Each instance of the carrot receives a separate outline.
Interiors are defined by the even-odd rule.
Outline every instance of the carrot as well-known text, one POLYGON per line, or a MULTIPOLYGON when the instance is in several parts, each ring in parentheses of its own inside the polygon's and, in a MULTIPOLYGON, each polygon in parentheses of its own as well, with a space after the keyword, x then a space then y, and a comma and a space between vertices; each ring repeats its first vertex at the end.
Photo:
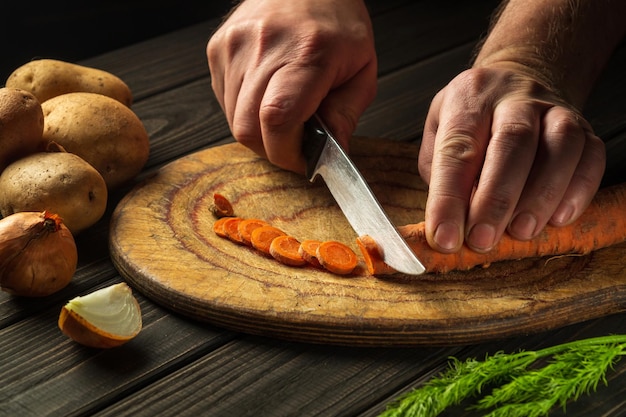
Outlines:
POLYGON ((224 217, 232 217, 234 214, 234 210, 232 205, 226 197, 219 193, 214 193, 213 198, 213 203, 211 206, 211 210, 215 216, 219 218, 224 217))
POLYGON ((308 262, 299 254, 300 242, 295 237, 287 235, 283 235, 277 237, 272 240, 269 249, 271 256, 283 264, 294 266, 301 266, 306 264, 308 262))
POLYGON ((251 238, 251 243, 254 248, 267 255, 271 255, 270 251, 270 247, 272 240, 279 236, 286 235, 283 231, 275 227, 270 225, 265 225, 267 226, 262 226, 252 231, 251 238))
POLYGON ((316 267, 320 267, 322 266, 317 258, 316 253, 317 249, 321 243, 321 241, 313 239, 306 239, 308 240, 303 240, 300 244, 298 251, 301 257, 305 259, 308 263, 316 267))
POLYGON ((365 235, 357 237, 356 242, 363 256, 368 272, 372 275, 383 275, 396 273, 397 271, 384 262, 384 258, 376 241, 370 235, 365 235))
POLYGON ((239 235, 238 230, 238 226, 242 219, 238 217, 228 217, 226 221, 224 221, 223 225, 226 236, 232 241, 240 244, 244 244, 239 235))
POLYGON ((259 227, 264 226, 269 224, 263 220, 257 219, 243 219, 238 225, 238 233, 241 241, 247 245, 251 245, 251 235, 254 230, 259 227))
POLYGON ((348 274, 352 272, 358 263, 358 258, 352 249, 343 243, 336 241, 323 241, 318 247, 316 251, 316 257, 322 266, 331 272, 342 275, 348 274))
POLYGON ((224 238, 228 238, 224 225, 225 222, 231 218, 228 217, 222 217, 215 221, 213 225, 213 231, 219 236, 224 238))
MULTIPOLYGON (((399 231, 424 265, 427 272, 444 273, 453 270, 468 270, 479 265, 487 267, 493 262, 535 257, 563 255, 585 255, 595 250, 626 241, 626 184, 621 184, 600 190, 584 213, 572 224, 560 227, 548 226, 536 237, 528 241, 516 240, 506 233, 495 248, 486 253, 474 252, 466 246, 456 253, 444 254, 431 249, 426 240, 424 223, 413 224, 399 227, 399 231)), ((380 252, 372 248, 371 238, 362 236, 357 238, 367 265, 371 274, 382 274, 393 273, 380 257, 380 252)))

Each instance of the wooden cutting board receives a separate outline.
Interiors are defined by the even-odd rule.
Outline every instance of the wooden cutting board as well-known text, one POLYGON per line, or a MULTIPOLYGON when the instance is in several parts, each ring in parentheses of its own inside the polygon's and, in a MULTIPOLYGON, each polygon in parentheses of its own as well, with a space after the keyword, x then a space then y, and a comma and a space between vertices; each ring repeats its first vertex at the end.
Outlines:
MULTIPOLYGON (((210 210, 214 192, 230 198, 238 217, 263 219, 300 239, 340 240, 350 245, 360 255, 355 243, 355 235, 322 182, 314 184, 297 175, 278 169, 239 144, 234 143, 197 152, 171 163, 136 187, 120 201, 112 216, 110 242, 112 260, 122 276, 144 295, 179 313, 229 329, 297 341, 358 346, 410 346, 467 344, 546 330, 622 311, 626 305, 626 243, 602 250, 587 256, 571 256, 496 263, 489 268, 438 275, 409 276, 401 275, 375 277, 368 274, 362 264, 352 276, 338 276, 313 267, 289 267, 261 255, 252 248, 241 246, 215 235, 211 228, 215 220, 210 210)), ((396 225, 422 221, 427 187, 419 178, 416 167, 418 148, 413 145, 377 139, 354 138, 350 154, 396 225)))

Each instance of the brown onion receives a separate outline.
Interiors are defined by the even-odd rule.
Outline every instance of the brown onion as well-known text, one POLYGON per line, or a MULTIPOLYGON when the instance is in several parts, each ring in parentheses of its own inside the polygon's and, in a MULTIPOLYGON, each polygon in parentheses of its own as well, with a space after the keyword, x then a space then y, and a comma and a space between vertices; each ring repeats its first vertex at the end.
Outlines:
POLYGON ((76 269, 78 255, 74 237, 58 215, 45 211, 43 212, 20 212, 12 214, 0 220, 0 286, 2 290, 14 295, 36 297, 49 295, 63 288, 71 281, 76 269))

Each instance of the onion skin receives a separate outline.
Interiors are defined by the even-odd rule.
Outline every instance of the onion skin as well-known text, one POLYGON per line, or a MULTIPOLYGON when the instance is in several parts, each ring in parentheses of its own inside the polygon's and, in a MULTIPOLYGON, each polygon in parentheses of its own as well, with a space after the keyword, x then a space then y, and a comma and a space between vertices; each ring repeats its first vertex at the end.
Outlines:
POLYGON ((58 319, 58 325, 62 332, 75 341, 85 346, 102 349, 106 349, 120 346, 131 340, 135 336, 124 336, 114 335, 97 328, 90 323, 80 315, 74 311, 63 308, 58 319))
POLYGON ((63 223, 58 215, 45 211, 43 212, 20 212, 12 214, 0 220, 0 289, 14 295, 32 297, 43 297, 57 292, 69 284, 76 270, 78 257, 77 249, 73 235, 63 223))

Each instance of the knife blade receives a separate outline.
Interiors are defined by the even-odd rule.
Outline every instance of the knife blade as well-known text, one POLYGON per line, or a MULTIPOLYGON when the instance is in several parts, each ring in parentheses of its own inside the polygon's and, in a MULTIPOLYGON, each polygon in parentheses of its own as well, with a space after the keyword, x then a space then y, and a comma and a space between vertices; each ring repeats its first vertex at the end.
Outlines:
POLYGON ((425 268, 393 224, 357 168, 349 157, 339 144, 318 115, 314 115, 305 125, 302 149, 307 163, 306 168, 306 176, 313 183, 320 175, 348 221, 358 236, 369 235, 378 243, 385 262, 399 272, 412 275, 418 275, 424 272, 425 268))

